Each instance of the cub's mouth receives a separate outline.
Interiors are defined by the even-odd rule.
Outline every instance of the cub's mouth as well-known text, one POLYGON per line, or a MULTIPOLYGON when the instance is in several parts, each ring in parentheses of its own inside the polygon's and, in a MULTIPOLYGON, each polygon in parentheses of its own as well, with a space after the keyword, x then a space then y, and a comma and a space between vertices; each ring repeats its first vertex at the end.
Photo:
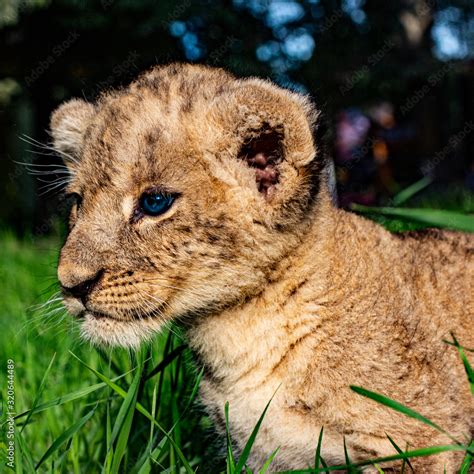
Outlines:
POLYGON ((79 322, 82 338, 96 346, 115 346, 136 348, 142 343, 150 340, 155 334, 160 332, 167 319, 165 316, 166 302, 148 293, 150 301, 144 302, 144 298, 139 298, 140 289, 136 289, 131 285, 122 285, 119 291, 116 286, 108 285, 98 285, 94 291, 85 296, 72 295, 67 289, 63 292, 63 303, 68 313, 79 322), (126 287, 128 293, 124 293, 126 287))
POLYGON ((109 319, 113 321, 143 321, 152 318, 157 318, 161 313, 160 308, 155 309, 157 310, 147 312, 135 310, 129 310, 126 318, 121 317, 117 317, 117 315, 107 313, 95 310, 85 309, 79 313, 73 316, 80 321, 84 321, 87 317, 91 317, 97 319, 109 319))
POLYGON ((73 316, 77 319, 77 320, 82 321, 86 319, 86 316, 88 316, 96 318, 102 318, 117 319, 110 315, 103 313, 95 311, 91 311, 85 310, 73 316))

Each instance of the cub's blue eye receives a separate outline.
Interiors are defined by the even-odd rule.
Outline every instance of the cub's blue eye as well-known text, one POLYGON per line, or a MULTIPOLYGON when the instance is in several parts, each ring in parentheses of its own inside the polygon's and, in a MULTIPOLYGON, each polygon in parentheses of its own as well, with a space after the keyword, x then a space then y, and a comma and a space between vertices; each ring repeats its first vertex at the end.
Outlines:
POLYGON ((174 196, 167 194, 149 192, 151 193, 145 193, 141 196, 140 201, 140 207, 143 213, 147 215, 153 216, 157 216, 166 212, 170 208, 174 201, 174 196))

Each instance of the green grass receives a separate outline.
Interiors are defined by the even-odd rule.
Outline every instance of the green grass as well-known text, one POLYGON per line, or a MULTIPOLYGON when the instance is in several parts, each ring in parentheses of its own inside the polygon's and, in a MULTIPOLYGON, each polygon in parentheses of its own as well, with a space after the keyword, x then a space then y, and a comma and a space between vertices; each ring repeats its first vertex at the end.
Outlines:
MULTIPOLYGON (((129 473, 167 472, 171 473, 210 472, 240 473, 250 454, 261 420, 249 436, 248 444, 239 457, 234 457, 230 435, 219 443, 212 443, 216 438, 210 422, 197 402, 197 390, 201 375, 193 367, 190 355, 176 328, 157 337, 153 343, 136 354, 123 350, 101 352, 80 341, 75 323, 65 315, 58 301, 54 301, 57 285, 55 276, 59 239, 51 237, 34 241, 17 238, 6 230, 0 233, 0 272, 3 288, 0 310, 0 346, 1 416, 2 432, 6 436, 6 386, 7 360, 12 358, 15 367, 16 455, 16 472, 93 473, 129 473), (54 302, 41 308, 33 307, 42 304, 50 297, 54 302)), ((452 445, 410 451, 394 445, 393 459, 404 460, 404 471, 409 473, 410 457, 451 450, 465 450, 464 472, 468 472, 472 457, 473 445, 468 449, 469 440, 454 440, 452 445)), ((321 455, 324 438, 322 430, 315 452, 315 462, 311 472, 326 472, 344 468, 351 472, 358 472, 365 465, 376 462, 379 472, 383 472, 384 459, 353 465, 347 452, 346 466, 328 467, 321 455)), ((355 386, 356 392, 398 411, 401 416, 411 416, 425 423, 430 422, 397 402, 355 386)), ((420 227, 428 223, 403 217, 395 219, 383 214, 382 223, 392 230, 420 227)), ((456 195, 453 199, 456 205, 446 207, 459 212, 472 212, 472 197, 456 195)), ((457 350, 465 366, 468 382, 473 383, 473 373, 465 355, 466 351, 454 338, 449 342, 457 350)), ((0 439, 0 471, 5 465, 8 439, 3 435, 0 439)), ((416 208, 438 207, 430 195, 417 201, 416 208)), ((271 461, 284 447, 275 446, 260 472, 265 473, 271 461)))
POLYGON ((430 186, 430 181, 424 178, 400 192, 389 200, 383 207, 370 207, 359 205, 353 205, 352 210, 363 214, 382 225, 392 232, 400 232, 410 230, 418 230, 428 227, 437 227, 470 232, 474 232, 474 193, 468 191, 464 188, 457 186, 452 187, 449 191, 440 192, 430 186))

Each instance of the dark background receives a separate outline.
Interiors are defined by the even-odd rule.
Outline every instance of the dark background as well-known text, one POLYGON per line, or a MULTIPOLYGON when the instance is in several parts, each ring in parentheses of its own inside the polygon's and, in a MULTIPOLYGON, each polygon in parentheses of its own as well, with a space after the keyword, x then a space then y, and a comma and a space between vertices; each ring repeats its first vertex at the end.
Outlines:
POLYGON ((390 204, 391 197, 404 187, 427 175, 434 182, 428 189, 441 197, 459 189, 465 192, 474 188, 474 2, 470 0, 396 0, 388 2, 368 0, 257 1, 145 1, 118 0, 86 1, 2 0, 0 4, 0 181, 2 199, 0 225, 14 228, 18 233, 46 235, 55 224, 63 206, 57 196, 58 188, 42 195, 41 187, 58 177, 51 174, 38 179, 29 172, 32 168, 16 162, 44 165, 60 162, 50 151, 26 144, 22 137, 49 143, 47 131, 50 112, 62 101, 75 96, 93 100, 101 90, 126 84, 141 71, 154 65, 177 61, 199 62, 226 68, 238 75, 256 75, 269 78, 284 86, 310 94, 322 110, 328 150, 335 157, 340 204, 347 207, 353 202, 371 205, 390 204))

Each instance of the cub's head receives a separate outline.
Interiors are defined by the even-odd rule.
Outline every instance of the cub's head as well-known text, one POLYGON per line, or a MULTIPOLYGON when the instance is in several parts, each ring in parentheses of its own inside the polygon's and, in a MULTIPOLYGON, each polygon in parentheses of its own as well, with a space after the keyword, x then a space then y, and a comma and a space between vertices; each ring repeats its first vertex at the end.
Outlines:
POLYGON ((71 213, 69 234, 61 252, 58 274, 67 310, 82 320, 83 337, 100 344, 135 346, 152 335, 165 323, 180 318, 191 322, 257 294, 273 275, 278 262, 299 244, 310 219, 321 185, 323 164, 313 141, 313 129, 317 114, 309 102, 303 97, 258 79, 239 80, 221 70, 189 65, 171 65, 154 69, 140 77, 127 88, 105 95, 95 104, 74 99, 62 105, 52 114, 51 129, 55 148, 67 164, 71 177, 67 189, 74 202, 71 213))

